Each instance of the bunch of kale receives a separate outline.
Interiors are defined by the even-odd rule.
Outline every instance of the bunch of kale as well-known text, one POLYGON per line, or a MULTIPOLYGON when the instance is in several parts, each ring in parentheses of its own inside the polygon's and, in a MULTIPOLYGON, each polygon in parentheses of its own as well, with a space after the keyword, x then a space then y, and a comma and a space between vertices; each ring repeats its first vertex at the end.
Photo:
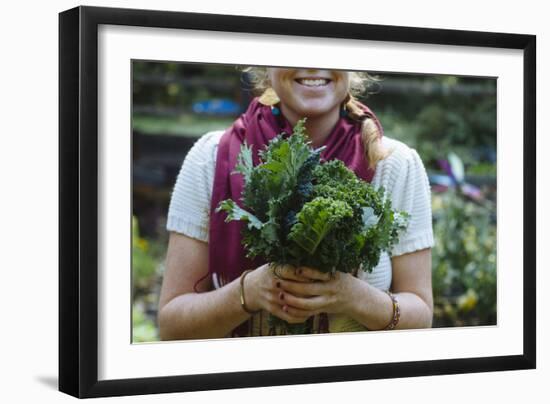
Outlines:
POLYGON ((382 251, 389 251, 397 241, 400 233, 406 228, 409 216, 406 212, 398 212, 392 209, 391 200, 385 197, 384 189, 375 187, 359 178, 339 160, 321 162, 320 155, 324 147, 313 150, 305 132, 305 118, 297 123, 291 136, 278 135, 259 153, 260 164, 253 166, 252 149, 245 144, 241 149, 235 172, 244 175, 244 187, 242 197, 242 208, 230 199, 222 201, 216 210, 227 212, 226 221, 239 220, 247 222, 243 230, 242 241, 250 258, 261 257, 268 262, 312 267, 324 272, 355 272, 359 268, 370 272, 378 264, 382 251))

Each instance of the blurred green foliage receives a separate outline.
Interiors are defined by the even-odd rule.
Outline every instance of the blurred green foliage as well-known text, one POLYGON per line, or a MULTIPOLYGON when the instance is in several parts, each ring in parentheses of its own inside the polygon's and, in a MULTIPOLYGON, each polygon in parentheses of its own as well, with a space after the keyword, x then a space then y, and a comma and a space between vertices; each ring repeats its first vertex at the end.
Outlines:
POLYGON ((142 342, 151 342, 159 340, 157 328, 155 324, 151 319, 146 316, 142 308, 138 305, 134 305, 132 309, 133 338, 133 342, 137 343, 142 342))
POLYGON ((363 98, 363 102, 367 103, 380 118, 386 134, 403 142, 416 149, 426 165, 431 168, 437 168, 436 160, 452 152, 456 153, 468 167, 487 162, 494 166, 494 161, 487 160, 480 152, 496 151, 496 79, 476 78, 439 75, 409 75, 384 73, 371 87, 370 93, 363 98))
POLYGON ((133 339, 134 342, 144 342, 158 340, 158 331, 156 325, 156 311, 160 280, 162 276, 162 264, 164 249, 164 245, 158 241, 148 240, 144 238, 140 237, 137 217, 133 216, 132 221, 132 315, 133 339))
POLYGON ((434 235, 436 242, 433 251, 432 263, 433 273, 432 277, 434 297, 434 326, 496 325, 496 226, 491 217, 495 210, 493 203, 486 201, 482 204, 468 201, 454 189, 441 194, 433 194, 432 199, 432 206, 434 221, 434 235))
POLYGON ((147 240, 139 236, 138 222, 135 216, 132 219, 132 271, 134 288, 143 289, 150 283, 152 278, 155 274, 156 268, 156 262, 153 255, 149 253, 150 245, 147 240))

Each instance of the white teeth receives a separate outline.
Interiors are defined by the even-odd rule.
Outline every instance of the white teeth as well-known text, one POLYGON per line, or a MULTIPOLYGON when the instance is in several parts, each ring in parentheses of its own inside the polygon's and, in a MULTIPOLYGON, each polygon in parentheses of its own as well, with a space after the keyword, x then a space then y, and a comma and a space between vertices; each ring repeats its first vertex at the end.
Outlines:
POLYGON ((319 86, 323 86, 327 84, 328 84, 328 80, 324 79, 298 79, 298 82, 301 84, 308 86, 314 86, 312 87, 319 86))

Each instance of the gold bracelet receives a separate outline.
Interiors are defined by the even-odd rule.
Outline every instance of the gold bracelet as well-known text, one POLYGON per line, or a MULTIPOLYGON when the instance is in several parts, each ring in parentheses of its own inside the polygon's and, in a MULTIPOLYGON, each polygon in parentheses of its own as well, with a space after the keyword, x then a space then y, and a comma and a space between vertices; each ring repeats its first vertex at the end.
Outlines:
POLYGON ((393 310, 392 318, 390 322, 384 329, 385 330, 393 330, 397 325, 399 321, 400 317, 400 310, 398 301, 394 294, 388 290, 386 292, 392 300, 393 310))
POLYGON ((241 274, 240 279, 240 300, 241 306, 245 312, 252 315, 262 310, 253 311, 249 310, 246 306, 246 303, 244 291, 244 279, 247 274, 253 271, 252 269, 248 269, 250 270, 246 270, 241 274))

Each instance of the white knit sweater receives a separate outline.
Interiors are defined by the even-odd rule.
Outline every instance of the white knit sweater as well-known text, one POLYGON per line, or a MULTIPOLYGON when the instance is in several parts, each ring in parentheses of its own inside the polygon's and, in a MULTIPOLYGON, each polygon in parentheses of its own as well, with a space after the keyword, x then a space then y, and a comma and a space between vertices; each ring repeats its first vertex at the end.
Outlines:
MULTIPOLYGON (((383 136, 382 144, 392 152, 388 156, 377 164, 372 184, 377 187, 382 186, 391 197, 393 208, 410 212, 411 218, 408 227, 390 253, 395 256, 434 246, 432 224, 430 187, 424 166, 417 152, 400 141, 383 136)), ((174 187, 170 203, 167 221, 167 230, 177 232, 202 241, 208 241, 210 203, 212 192, 218 143, 224 131, 213 131, 207 133, 197 140, 186 156, 174 187)), ((379 289, 386 290, 390 288, 392 277, 391 258, 384 252, 378 264, 371 273, 359 272, 358 277, 365 280, 379 289)))

